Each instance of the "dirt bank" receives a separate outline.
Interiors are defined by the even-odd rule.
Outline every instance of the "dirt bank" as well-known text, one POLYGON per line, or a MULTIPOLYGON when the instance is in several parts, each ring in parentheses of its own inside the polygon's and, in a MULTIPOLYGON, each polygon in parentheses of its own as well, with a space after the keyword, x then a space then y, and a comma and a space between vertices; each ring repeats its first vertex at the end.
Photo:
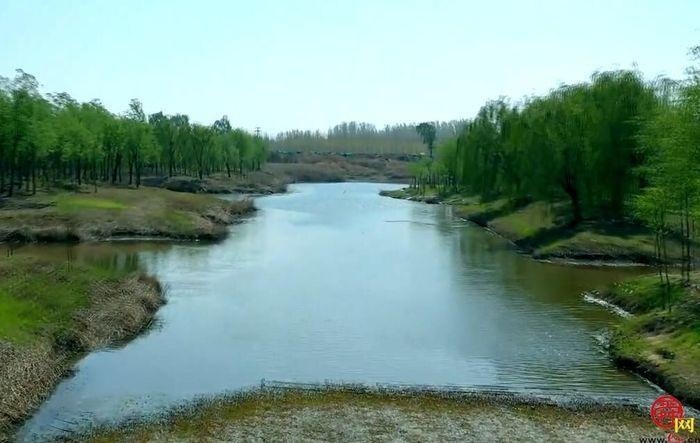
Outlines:
POLYGON ((50 393, 78 358, 96 349, 117 344, 139 333, 150 323, 155 312, 164 302, 161 288, 157 281, 141 274, 113 271, 76 263, 51 261, 40 258, 17 255, 0 259, 0 442, 9 441, 12 432, 50 393))
POLYGON ((552 403, 527 401, 508 396, 491 397, 482 395, 368 391, 343 389, 333 389, 314 392, 295 390, 281 392, 275 390, 252 393, 246 396, 224 398, 204 402, 176 411, 164 418, 97 431, 83 438, 97 442, 150 441, 154 442, 177 441, 434 441, 638 441, 641 436, 664 436, 652 424, 645 412, 633 407, 592 405, 584 406, 558 406, 552 403))
POLYGON ((148 188, 137 189, 106 187, 94 192, 87 189, 83 192, 43 192, 34 196, 13 198, 5 201, 0 206, 0 241, 42 242, 65 241, 87 241, 102 240, 118 237, 155 237, 175 239, 218 239, 228 234, 227 226, 255 209, 251 200, 245 200, 232 202, 210 196, 179 193, 160 189, 148 188))

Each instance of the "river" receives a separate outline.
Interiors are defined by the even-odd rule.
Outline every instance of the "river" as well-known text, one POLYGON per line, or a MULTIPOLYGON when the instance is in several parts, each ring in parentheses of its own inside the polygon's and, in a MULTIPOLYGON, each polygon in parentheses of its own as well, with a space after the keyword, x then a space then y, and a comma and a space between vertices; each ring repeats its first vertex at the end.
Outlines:
POLYGON ((166 244, 108 243, 67 246, 32 246, 48 253, 98 262, 108 266, 139 267, 158 277, 166 287, 168 303, 158 312, 155 327, 122 347, 92 353, 76 364, 75 374, 64 380, 20 432, 20 440, 31 440, 64 429, 136 417, 198 398, 258 385, 262 379, 307 382, 344 382, 448 385, 539 394, 574 394, 593 398, 649 401, 657 392, 641 379, 613 367, 597 338, 616 317, 599 306, 586 303, 580 293, 640 272, 634 269, 569 266, 541 263, 517 254, 507 242, 485 230, 453 217, 450 208, 380 197, 377 191, 398 186, 361 183, 292 185, 288 194, 258 198, 258 212, 244 223, 231 227, 231 236, 216 244, 182 243, 166 244))

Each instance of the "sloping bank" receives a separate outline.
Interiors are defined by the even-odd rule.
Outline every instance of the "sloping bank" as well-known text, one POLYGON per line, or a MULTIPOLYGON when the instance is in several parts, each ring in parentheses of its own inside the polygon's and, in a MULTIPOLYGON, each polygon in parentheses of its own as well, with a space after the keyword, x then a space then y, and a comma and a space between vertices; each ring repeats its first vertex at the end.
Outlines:
MULTIPOLYGON (((700 297, 697 284, 683 285, 676 276, 672 282, 671 297, 672 309, 665 309, 663 290, 659 276, 651 274, 616 284, 596 296, 635 315, 622 321, 614 328, 609 347, 610 354, 618 366, 637 372, 657 384, 689 405, 700 408, 700 297)), ((597 263, 649 263, 654 261, 654 241, 652 235, 642 227, 625 225, 584 224, 570 229, 566 216, 570 211, 566 204, 551 205, 539 202, 517 207, 511 206, 505 199, 481 204, 478 199, 456 195, 444 197, 429 192, 422 194, 406 189, 395 191, 383 191, 381 195, 430 203, 444 203, 453 205, 455 214, 493 231, 514 243, 523 252, 531 254, 534 258, 597 263)), ((671 244, 671 256, 678 255, 679 245, 671 244)), ((691 280, 700 282, 700 273, 691 280)))
POLYGON ((191 240, 206 239, 210 240, 222 238, 228 234, 227 226, 255 209, 251 200, 229 201, 207 195, 181 193, 153 188, 132 189, 128 188, 104 187, 93 193, 87 189, 83 192, 57 192, 43 193, 28 197, 17 197, 0 203, 0 241, 41 242, 92 241, 124 237, 182 239, 191 240))
POLYGON ((9 441, 12 431, 43 401, 78 358, 95 349, 116 344, 139 333, 150 323, 155 312, 164 302, 161 288, 157 281, 142 274, 111 270, 86 264, 52 260, 20 254, 0 258, 0 441, 9 441))
MULTIPOLYGON (((552 204, 541 202, 536 202, 525 205, 518 205, 503 199, 483 203, 476 197, 467 197, 459 195, 442 196, 432 190, 422 194, 408 188, 395 191, 382 191, 380 195, 429 203, 443 203, 452 205, 455 215, 473 222, 492 231, 513 243, 520 251, 532 255, 535 259, 566 261, 586 263, 592 262, 613 264, 650 263, 654 261, 654 237, 647 229, 641 226, 627 224, 592 222, 583 222, 572 228, 570 222, 570 208, 567 202, 552 204)), ((672 242, 669 246, 669 253, 671 257, 679 255, 680 247, 672 242)))
MULTIPOLYGON (((0 258, 0 442, 10 439, 11 431, 41 403, 78 358, 98 348, 117 344, 137 334, 150 323, 155 312, 164 302, 159 282, 142 274, 108 269, 89 264, 57 260, 26 253, 21 249, 14 255, 0 258)), ((118 238, 199 239, 220 239, 228 233, 227 226, 255 209, 251 200, 228 201, 210 196, 178 193, 161 189, 145 188, 137 189, 106 187, 82 192, 54 191, 0 201, 0 241, 28 242, 100 241, 118 238)))
MULTIPOLYGON (((629 318, 624 320, 614 329, 610 342, 610 352, 618 365, 640 373, 689 405, 700 408, 700 295, 696 284, 683 284, 678 277, 672 278, 670 294, 671 309, 665 306, 666 293, 658 275, 651 274, 616 284, 597 296, 634 314, 629 318)), ((700 277, 697 273, 691 281, 697 282, 700 277)))

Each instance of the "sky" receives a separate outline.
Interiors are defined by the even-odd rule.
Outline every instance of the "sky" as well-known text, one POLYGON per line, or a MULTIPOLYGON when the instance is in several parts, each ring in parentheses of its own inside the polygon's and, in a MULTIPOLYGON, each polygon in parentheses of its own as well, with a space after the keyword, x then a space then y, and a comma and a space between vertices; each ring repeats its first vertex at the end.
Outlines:
POLYGON ((533 94, 541 94, 561 84, 585 81, 596 70, 637 68, 647 79, 663 75, 680 79, 689 63, 688 48, 700 44, 700 0, 513 1, 309 0, 186 1, 172 0, 0 0, 0 76, 11 77, 18 67, 37 77, 44 92, 67 92, 82 102, 98 97, 113 113, 125 111, 131 98, 140 98, 146 112, 187 113, 193 121, 208 124, 226 114, 235 126, 271 134, 290 129, 327 129, 340 121, 364 121, 380 126, 391 123, 471 118, 485 101, 503 96, 517 100, 533 94))

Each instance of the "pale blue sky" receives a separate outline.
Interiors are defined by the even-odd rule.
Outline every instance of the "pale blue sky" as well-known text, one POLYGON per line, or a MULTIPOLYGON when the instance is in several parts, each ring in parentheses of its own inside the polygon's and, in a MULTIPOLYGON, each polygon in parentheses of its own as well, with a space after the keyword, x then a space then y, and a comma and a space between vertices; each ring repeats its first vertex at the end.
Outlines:
POLYGON ((484 101, 504 95, 515 98, 546 91, 560 83, 582 81, 596 70, 637 66, 649 79, 661 74, 680 78, 689 62, 688 48, 700 44, 700 0, 634 1, 408 1, 359 0, 351 1, 282 1, 260 0, 236 1, 118 0, 110 1, 0 0, 0 75, 11 76, 18 67, 36 76, 45 92, 66 91, 81 101, 99 97, 111 111, 122 112, 132 96, 141 99, 147 112, 188 113, 194 121, 209 123, 226 113, 234 125, 250 129, 259 126, 267 133, 293 128, 324 130, 336 122, 356 120, 382 124, 471 117, 484 101))

